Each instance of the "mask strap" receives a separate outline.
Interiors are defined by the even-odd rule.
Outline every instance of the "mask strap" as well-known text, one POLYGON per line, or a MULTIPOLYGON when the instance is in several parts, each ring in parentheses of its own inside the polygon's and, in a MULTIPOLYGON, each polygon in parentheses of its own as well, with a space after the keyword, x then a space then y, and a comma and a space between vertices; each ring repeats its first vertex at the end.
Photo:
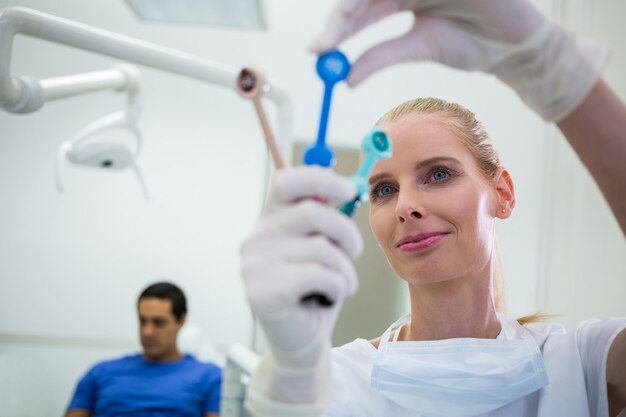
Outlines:
POLYGON ((396 342, 399 334, 399 332, 403 325, 410 321, 410 314, 406 314, 400 318, 390 326, 387 329, 381 337, 379 345, 379 350, 387 350, 387 347, 390 342, 389 340, 391 335, 391 332, 395 330, 394 339, 391 341, 396 342))
POLYGON ((393 337, 393 342, 397 342, 398 338, 402 328, 404 326, 404 322, 403 324, 401 324, 395 329, 395 333, 393 337))

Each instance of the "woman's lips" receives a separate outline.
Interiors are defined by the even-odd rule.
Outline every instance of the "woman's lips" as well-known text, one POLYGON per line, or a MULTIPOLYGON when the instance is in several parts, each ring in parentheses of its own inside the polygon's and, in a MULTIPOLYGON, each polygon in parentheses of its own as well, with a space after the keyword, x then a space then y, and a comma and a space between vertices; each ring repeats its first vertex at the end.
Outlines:
POLYGON ((398 242, 397 246, 401 251, 406 252, 415 252, 423 250, 431 247, 435 245, 445 237, 449 233, 443 232, 433 232, 429 233, 424 233, 404 238, 398 242))

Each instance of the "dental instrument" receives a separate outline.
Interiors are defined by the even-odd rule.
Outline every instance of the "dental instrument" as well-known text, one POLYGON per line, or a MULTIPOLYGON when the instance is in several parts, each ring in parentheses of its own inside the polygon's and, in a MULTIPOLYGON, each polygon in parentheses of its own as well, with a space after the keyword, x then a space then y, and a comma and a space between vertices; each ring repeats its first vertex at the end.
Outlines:
POLYGON ((356 174, 349 178, 355 185, 358 193, 354 199, 344 203, 337 208, 351 218, 357 209, 363 202, 367 200, 369 191, 368 178, 376 162, 390 157, 392 152, 391 143, 385 132, 379 129, 375 129, 364 136, 361 148, 364 155, 356 174))
MULTIPOLYGON (((333 89, 335 84, 347 78, 350 70, 350 65, 346 56, 338 50, 333 50, 319 56, 316 65, 316 70, 318 75, 322 80, 324 84, 324 93, 317 139, 315 144, 306 149, 302 159, 305 165, 319 165, 325 167, 329 167, 335 164, 335 159, 332 150, 325 145, 327 128, 333 89)), ((329 307, 334 305, 334 301, 325 294, 314 292, 303 296, 300 300, 302 304, 314 303, 322 307, 329 307)), ((320 200, 317 196, 314 199, 320 200)))
POLYGON ((335 161, 332 150, 325 145, 332 94, 335 84, 347 78, 350 70, 350 64, 346 56, 338 50, 333 50, 319 56, 316 65, 316 69, 317 73, 324 83, 324 93, 321 111, 320 121, 316 143, 307 149, 304 154, 303 159, 304 164, 309 165, 318 165, 326 167, 334 165, 335 161))
POLYGON ((267 147, 274 162, 275 168, 279 170, 284 168, 284 164, 273 133, 268 120, 261 101, 261 97, 269 91, 270 87, 262 73, 252 68, 243 68, 240 72, 236 84, 236 90, 242 97, 250 99, 252 101, 259 120, 267 147))
MULTIPOLYGON (((337 209, 350 217, 352 217, 360 205, 367 200, 369 191, 368 178, 376 162, 390 157, 392 152, 391 143, 386 133, 380 129, 375 129, 364 136, 361 147, 364 156, 357 170, 356 174, 348 178, 354 183, 357 193, 353 199, 342 204, 337 209)), ((306 304, 312 302, 322 307, 331 307, 335 302, 325 294, 315 292, 306 295, 301 298, 301 303, 306 304)))

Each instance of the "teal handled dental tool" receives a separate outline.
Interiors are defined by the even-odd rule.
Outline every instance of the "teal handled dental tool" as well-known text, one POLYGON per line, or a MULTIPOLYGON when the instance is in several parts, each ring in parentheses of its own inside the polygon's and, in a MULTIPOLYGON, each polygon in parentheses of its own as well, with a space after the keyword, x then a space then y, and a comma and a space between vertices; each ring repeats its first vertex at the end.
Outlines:
POLYGON ((332 150, 326 146, 326 137, 332 94, 335 84, 346 79, 350 70, 350 64, 346 56, 338 50, 333 50, 319 56, 317 61, 316 68, 318 74, 324 84, 324 95, 322 104, 320 121, 316 143, 306 150, 303 157, 303 163, 307 165, 318 165, 326 167, 332 166, 335 161, 332 150))
POLYGON ((355 198, 342 204, 337 208, 348 216, 353 216, 356 210, 363 202, 367 200, 369 191, 368 178, 375 164, 379 160, 389 158, 392 152, 390 140, 384 131, 376 129, 370 132, 363 138, 362 145, 362 149, 364 156, 358 169, 356 174, 349 178, 355 185, 357 190, 357 194, 355 198))

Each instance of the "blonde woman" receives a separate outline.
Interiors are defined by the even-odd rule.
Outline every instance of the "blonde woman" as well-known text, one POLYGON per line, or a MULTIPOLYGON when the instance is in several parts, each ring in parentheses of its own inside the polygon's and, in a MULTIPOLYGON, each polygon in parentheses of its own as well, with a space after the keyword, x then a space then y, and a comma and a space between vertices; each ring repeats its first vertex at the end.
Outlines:
MULTIPOLYGON (((403 103, 386 113, 376 124, 392 138, 393 157, 378 163, 370 177, 370 222, 373 231, 394 272, 408 284, 412 312, 394 323, 377 340, 359 340, 331 350, 330 338, 342 301, 356 290, 357 278, 350 259, 358 255, 363 242, 352 220, 312 196, 320 196, 331 203, 350 199, 354 192, 349 181, 324 168, 302 167, 280 172, 273 180, 265 212, 242 247, 243 273, 248 299, 267 336, 270 348, 253 376, 246 407, 255 416, 350 416, 439 417, 487 416, 491 417, 616 416, 626 407, 626 318, 585 321, 569 333, 557 325, 526 326, 497 311, 494 286, 494 243, 496 223, 508 219, 516 205, 513 179, 501 163, 485 128, 470 111, 457 104, 429 97, 403 103), (325 293, 335 302, 329 307, 301 301, 309 293, 325 293)), ((598 76, 604 50, 581 41, 539 14, 526 1, 378 0, 347 0, 340 3, 329 22, 326 33, 314 47, 324 51, 377 19, 405 9, 416 14, 416 26, 405 36, 374 47, 355 63, 350 82, 354 85, 381 67, 410 59, 432 59, 458 68, 491 71, 514 88, 540 115, 558 125, 598 183, 622 228, 626 232, 626 108, 598 76)))

